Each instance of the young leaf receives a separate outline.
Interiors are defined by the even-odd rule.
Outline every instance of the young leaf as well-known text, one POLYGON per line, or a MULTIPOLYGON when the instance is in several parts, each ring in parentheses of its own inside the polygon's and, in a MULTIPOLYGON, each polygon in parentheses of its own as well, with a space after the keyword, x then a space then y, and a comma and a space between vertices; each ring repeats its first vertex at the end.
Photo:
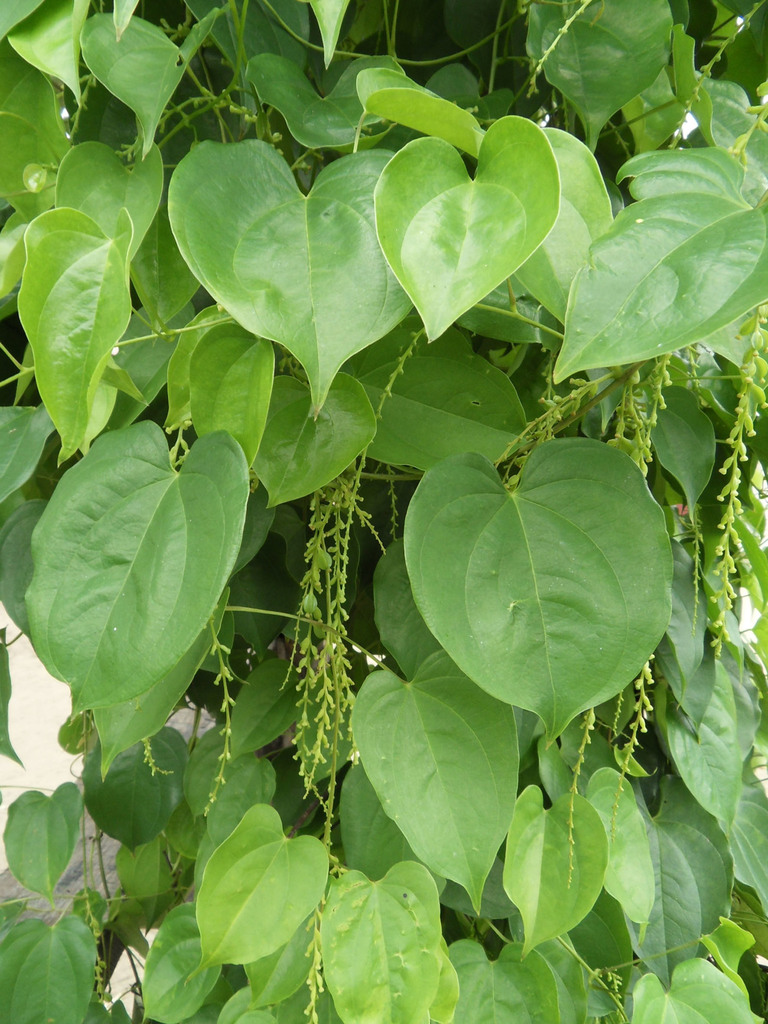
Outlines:
POLYGON ((76 101, 80 103, 79 63, 80 53, 80 35, 90 7, 88 0, 47 0, 21 23, 16 25, 8 35, 9 42, 25 61, 48 75, 65 83, 74 94, 76 101))
POLYGON ((679 1024, 699 1024, 703 1021, 727 1021, 731 1024, 753 1024, 754 1020, 747 997, 734 983, 713 965, 701 959, 688 959, 674 970, 670 991, 665 992, 659 979, 652 974, 647 974, 640 979, 634 989, 634 1010, 631 1024, 666 1024, 669 1020, 679 1024))
POLYGON ((201 942, 193 904, 184 904, 173 909, 162 922, 147 956, 142 991, 146 1016, 163 1024, 178 1024, 196 1013, 215 984, 220 974, 220 966, 208 966, 200 972, 196 972, 201 958, 201 942))
POLYGON ((533 785, 527 787, 518 799, 507 839, 504 872, 504 885, 506 892, 519 909, 525 925, 525 952, 573 928, 587 915, 601 891, 608 861, 608 842, 600 816, 585 799, 577 794, 566 794, 544 811, 541 789, 533 785))
POLYGON ((268 805, 258 804, 250 808, 230 836, 214 851, 207 863, 197 901, 197 916, 201 934, 203 966, 220 963, 247 963, 273 953, 288 941, 322 897, 328 873, 327 854, 321 842, 310 835, 286 840, 278 813, 268 805))
POLYGON ((308 197, 301 194, 287 164, 272 146, 260 141, 247 140, 231 146, 204 141, 187 155, 175 169, 169 189, 169 211, 172 228, 183 257, 202 284, 248 331, 283 344, 301 361, 309 378, 315 409, 321 408, 333 378, 345 359, 390 331, 405 315, 410 304, 389 270, 375 238, 372 191, 390 154, 373 152, 354 154, 331 163, 320 172, 308 197), (251 198, 247 207, 242 207, 239 200, 244 188, 251 198), (344 310, 344 331, 339 331, 339 310, 344 310), (211 192, 212 181, 220 186, 211 192))
POLYGON ((663 390, 665 408, 659 409, 656 424, 651 433, 651 439, 662 466, 667 470, 681 483, 689 509, 693 509, 711 476, 715 458, 715 432, 711 420, 701 409, 695 395, 686 388, 673 387, 663 390))
POLYGON ((328 899, 323 914, 321 931, 325 980, 343 1024, 378 1024, 383 1020, 396 1024, 412 1024, 426 1020, 429 1008, 437 994, 440 976, 440 928, 438 896, 434 881, 424 866, 413 862, 403 862, 393 866, 383 879, 373 883, 358 871, 349 871, 331 882, 328 899))
POLYGON ((75 783, 62 783, 50 796, 32 790, 22 793, 9 807, 8 818, 3 837, 10 870, 22 885, 47 897, 53 907, 53 890, 69 863, 78 839, 84 799, 75 783))
POLYGON ((642 476, 624 454, 588 439, 554 440, 532 451, 517 489, 509 495, 491 464, 475 454, 446 459, 427 472, 409 506, 405 528, 406 561, 416 603, 430 629, 460 668, 482 688, 503 701, 537 712, 551 737, 560 733, 578 712, 614 695, 633 679, 660 639, 669 620, 672 561, 662 513, 649 494, 642 476))
POLYGON ((424 661, 411 683, 405 684, 387 670, 370 674, 357 696, 352 719, 353 734, 366 772, 385 810, 405 836, 416 854, 430 869, 465 886, 478 912, 484 884, 512 818, 518 766, 516 723, 511 708, 479 691, 454 665, 442 651, 424 661))
POLYGON ((106 707, 145 692, 172 670, 194 642, 216 606, 239 550, 248 491, 248 475, 243 453, 235 441, 222 433, 201 438, 193 445, 178 474, 170 467, 165 436, 156 424, 145 422, 100 438, 86 457, 64 476, 45 512, 34 541, 35 573, 27 597, 35 649, 48 670, 71 685, 78 708, 106 707))
POLYGON ((375 190, 376 228, 381 248, 400 283, 413 301, 425 325, 429 341, 439 337, 452 322, 511 274, 532 254, 552 228, 558 215, 560 187, 556 161, 544 133, 534 123, 515 116, 495 121, 482 140, 475 180, 470 180, 461 157, 448 142, 433 138, 414 140, 397 153, 384 168, 375 190))
POLYGON ((35 471, 46 441, 53 429, 53 424, 44 406, 35 408, 14 406, 0 409, 0 503, 27 481, 35 471))
POLYGON ((747 999, 749 994, 744 981, 738 972, 741 959, 745 952, 755 945, 755 936, 738 926, 734 921, 721 917, 719 926, 710 934, 702 937, 702 942, 724 974, 740 988, 747 999))
POLYGON ((449 947, 450 959, 458 974, 460 994, 455 1017, 457 1024, 470 1020, 475 1024, 493 1024, 505 1020, 513 1021, 517 1024, 550 1024, 559 1020, 558 991, 553 973, 545 960, 534 951, 521 960, 520 945, 505 945, 496 961, 489 961, 483 947, 474 941, 460 940, 449 947))

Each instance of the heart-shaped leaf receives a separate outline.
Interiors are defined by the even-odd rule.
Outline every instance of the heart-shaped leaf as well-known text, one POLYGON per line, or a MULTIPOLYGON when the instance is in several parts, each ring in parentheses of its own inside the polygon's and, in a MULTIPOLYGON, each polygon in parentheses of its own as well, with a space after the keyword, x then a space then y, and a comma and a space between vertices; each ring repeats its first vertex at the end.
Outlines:
POLYGON ((170 182, 169 210, 172 229, 184 259, 204 286, 249 332, 282 343, 300 360, 309 377, 315 408, 322 406, 333 378, 345 359, 390 331, 406 314, 409 304, 388 267, 376 240, 373 219, 373 189, 390 154, 374 152, 346 156, 321 170, 308 197, 301 194, 288 166, 274 148, 260 141, 249 140, 236 144, 200 143, 181 161, 170 182), (244 188, 250 196, 248 205, 240 203, 244 188))
POLYGON ((558 1010, 558 993, 554 975, 546 961, 533 950, 521 962, 519 945, 505 945, 497 959, 491 963, 480 943, 468 940, 461 940, 452 944, 449 949, 450 958, 458 975, 460 991, 455 1018, 457 1022, 471 1021, 475 1024, 496 1024, 505 1020, 517 1024, 550 1024, 561 1019, 558 1010))
POLYGON ((89 0, 48 0, 10 32, 8 38, 14 49, 30 64, 55 79, 61 80, 71 89, 79 105, 81 96, 79 78, 80 34, 90 7, 89 0))
POLYGON ((197 901, 197 917, 200 928, 203 966, 221 963, 247 963, 273 953, 288 941, 322 897, 328 873, 327 855, 321 841, 306 835, 286 840, 278 812, 266 804, 258 804, 250 808, 229 837, 213 852, 206 866, 197 901))
POLYGON ((689 959, 675 969, 670 990, 666 992, 657 977, 649 973, 640 978, 633 992, 634 1009, 632 1024, 692 1024, 713 1021, 727 1021, 731 1024, 753 1024, 755 1018, 751 1012, 748 998, 734 983, 713 965, 702 959, 689 959))
POLYGON ((68 782, 61 785, 49 796, 37 791, 27 791, 17 798, 10 806, 3 838, 9 866, 15 877, 27 888, 45 895, 53 905, 53 889, 68 865, 78 839, 83 805, 82 795, 74 783, 68 782))
POLYGON ((62 439, 61 462, 86 443, 97 388, 112 349, 129 324, 131 309, 127 264, 132 232, 131 220, 125 211, 119 213, 115 238, 110 238, 86 213, 62 207, 42 214, 28 227, 25 238, 27 261, 19 294, 19 315, 34 353, 36 382, 46 407, 62 439))
POLYGON ((442 334, 451 323, 512 273, 535 251, 554 225, 558 214, 560 189, 556 160, 543 131, 530 121, 517 117, 505 117, 491 125, 481 144, 475 181, 470 180, 461 157, 449 143, 437 138, 417 139, 400 150, 385 167, 375 192, 376 226, 380 243, 386 258, 423 319, 430 341, 442 334))
POLYGON ((340 825, 347 866, 362 872, 374 881, 383 877, 396 863, 406 860, 416 860, 416 856, 399 828, 386 814, 377 795, 361 764, 352 765, 344 778, 340 802, 340 825))
POLYGON ((409 506, 405 529, 406 561, 416 603, 430 629, 460 668, 482 688, 505 702, 537 712, 551 736, 559 734, 577 713, 619 692, 638 672, 662 636, 670 617, 672 561, 663 515, 633 462, 615 449, 588 439, 564 439, 545 443, 530 454, 518 488, 509 495, 490 462, 471 454, 445 459, 426 473, 409 506))
POLYGON ((517 733, 512 709, 482 692, 460 672, 443 652, 436 652, 421 665, 412 683, 405 684, 389 671, 376 672, 369 676, 357 696, 352 719, 353 734, 366 772, 384 808, 403 833, 418 857, 432 870, 465 886, 478 912, 484 885, 513 814, 518 770, 517 733))
POLYGON ((35 572, 27 597, 33 640, 38 655, 51 673, 70 683, 77 708, 109 706, 144 692, 170 672, 194 642, 216 606, 239 550, 248 493, 248 471, 241 448, 226 434, 209 435, 195 442, 178 474, 170 466, 165 435, 155 423, 144 422, 99 438, 87 456, 64 475, 34 535, 35 572), (136 529, 125 529, 128 516, 136 529))
POLYGON ((133 234, 129 250, 129 260, 135 255, 156 213, 163 189, 163 163, 158 147, 152 146, 143 161, 137 161, 131 170, 124 165, 112 148, 99 142, 91 141, 73 147, 62 160, 56 182, 56 205, 80 210, 97 223, 107 237, 116 238, 121 207, 127 208, 133 227, 133 234))
POLYGON ((323 406, 314 417, 309 389, 293 378, 280 377, 275 380, 266 428, 254 468, 270 494, 270 507, 311 493, 331 480, 345 469, 370 442, 376 432, 376 418, 362 385, 348 374, 338 374, 331 385, 323 406))

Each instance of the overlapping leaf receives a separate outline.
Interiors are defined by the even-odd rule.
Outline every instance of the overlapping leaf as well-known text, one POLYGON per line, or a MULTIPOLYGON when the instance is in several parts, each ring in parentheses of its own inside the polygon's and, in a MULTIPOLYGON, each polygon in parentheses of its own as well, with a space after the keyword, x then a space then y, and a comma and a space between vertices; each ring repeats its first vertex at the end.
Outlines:
POLYGON ((496 961, 490 961, 480 943, 462 939, 449 947, 450 958, 459 978, 460 994, 456 1012, 457 1024, 472 1021, 476 1024, 495 1024, 499 1021, 508 1020, 521 1024, 547 1024, 560 1019, 557 989, 553 973, 545 960, 533 950, 521 961, 520 946, 505 945, 496 961))
POLYGON ((754 1018, 747 998, 732 981, 711 964, 702 959, 690 959, 676 967, 669 992, 665 992, 658 978, 651 974, 642 977, 634 990, 634 1010, 631 1024, 665 1024, 669 1021, 674 1021, 678 1024, 699 1024, 703 1021, 728 1021, 734 1024, 753 1024, 754 1018))
POLYGON ((15 877, 27 888, 45 895, 53 906, 53 890, 70 861, 78 838, 84 799, 75 783, 65 782, 49 796, 33 790, 22 793, 10 806, 3 838, 9 866, 15 877))

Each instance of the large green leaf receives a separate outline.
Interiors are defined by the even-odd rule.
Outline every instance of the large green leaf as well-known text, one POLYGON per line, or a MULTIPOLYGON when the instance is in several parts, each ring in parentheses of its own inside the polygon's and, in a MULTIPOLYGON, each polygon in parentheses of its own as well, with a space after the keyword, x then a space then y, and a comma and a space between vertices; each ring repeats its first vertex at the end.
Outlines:
POLYGON ((331 382, 344 360, 388 332, 400 321, 410 306, 383 258, 374 230, 373 189, 390 154, 371 152, 347 156, 323 168, 307 197, 301 194, 287 164, 270 145, 249 139, 234 146, 203 142, 183 159, 172 176, 169 192, 170 221, 180 249, 191 270, 218 301, 250 332, 282 343, 302 362, 309 378, 315 408, 321 407, 331 382), (240 202, 244 188, 250 197, 247 205, 240 202), (338 330, 341 315, 345 329, 338 330))
POLYGON ((487 361, 474 353, 464 337, 450 329, 441 338, 429 345, 422 339, 397 375, 398 362, 413 339, 414 332, 408 321, 352 361, 356 378, 363 384, 375 410, 381 409, 375 436, 369 450, 370 456, 384 462, 426 469, 442 458, 465 451, 478 452, 493 460, 501 457, 514 438, 524 429, 526 417, 514 387, 507 376, 487 361))
POLYGON ((141 742, 116 756, 106 774, 102 776, 102 759, 98 744, 86 757, 83 772, 83 782, 86 807, 99 828, 131 849, 150 842, 163 830, 183 795, 183 774, 187 759, 186 742, 177 730, 166 726, 152 737, 149 748, 154 766, 147 762, 147 751, 141 742))
POLYGON ((197 917, 201 934, 203 966, 220 963, 246 963, 275 952, 288 941, 322 897, 328 873, 327 854, 321 842, 310 835, 286 840, 278 812, 264 804, 258 804, 250 808, 232 833, 213 853, 207 863, 197 901, 197 917))
POLYGON ((67 916, 51 927, 38 919, 25 920, 12 928, 0 945, 0 1004, 5 1020, 14 1024, 39 1024, 53 1021, 57 1024, 83 1024, 94 985, 94 968, 96 961, 96 942, 90 929, 78 916, 67 916))
POLYGON ((36 380, 40 395, 62 439, 61 461, 69 457, 85 442, 99 382, 113 348, 129 324, 131 309, 127 261, 133 231, 128 213, 119 213, 115 237, 110 239, 86 213, 62 207, 42 214, 28 227, 25 238, 27 260, 19 294, 19 315, 34 353, 36 380))
POLYGON ((50 796, 32 790, 22 793, 9 807, 8 818, 3 838, 9 866, 15 877, 27 888, 45 895, 53 906, 53 889, 68 866, 78 838, 83 807, 83 798, 77 786, 71 782, 61 784, 50 796))
POLYGON ((687 191, 642 200, 618 214, 613 227, 591 247, 589 264, 578 273, 572 288, 567 312, 565 338, 556 366, 555 381, 563 381, 575 372, 600 366, 629 363, 668 353, 710 335, 768 298, 768 208, 742 209, 730 199, 687 191))
POLYGON ((274 372, 274 354, 272 345, 267 340, 255 338, 237 325, 222 325, 207 331, 192 353, 189 370, 190 406, 192 419, 198 436, 224 429, 238 441, 244 452, 248 466, 252 464, 260 445, 267 417, 274 372))
POLYGON ((357 871, 349 871, 331 882, 328 899, 323 914, 321 931, 325 980, 343 1024, 411 1024, 427 1020, 429 1008, 437 992, 440 973, 439 943, 441 937, 438 896, 434 881, 423 865, 406 861, 393 866, 383 879, 374 883, 357 871))
POLYGON ((596 160, 585 145, 572 135, 556 129, 546 129, 545 133, 556 158, 561 184, 560 210, 555 225, 539 247, 515 273, 517 280, 560 321, 564 320, 569 288, 578 270, 586 263, 590 244, 610 228, 612 221, 611 203, 596 160))
POLYGON ((89 0, 45 0, 35 11, 9 33, 8 39, 13 47, 25 61, 55 79, 63 81, 73 93, 79 105, 80 99, 79 65, 80 51, 80 34, 90 7, 89 0))
POLYGON ((555 224, 559 207, 559 179, 555 157, 544 133, 534 123, 515 116, 496 121, 486 134, 480 147, 476 177, 471 181, 461 157, 449 143, 437 138, 418 139, 408 144, 393 157, 382 173, 375 192, 376 224, 379 241, 389 263, 423 319, 430 341, 442 334, 451 323, 512 273, 533 253, 555 224))
POLYGON ((517 1024, 552 1024, 560 1021, 557 987, 553 973, 546 961, 536 952, 530 952, 522 961, 520 945, 505 945, 495 962, 489 961, 484 949, 479 943, 462 939, 449 947, 450 958, 459 978, 460 994, 455 1017, 456 1024, 500 1024, 508 1021, 517 1024))
POLYGON ((213 434, 196 441, 177 474, 170 466, 165 438, 160 427, 147 421, 100 438, 86 457, 63 477, 34 536, 35 573, 27 597, 33 640, 38 655, 52 674, 69 682, 78 708, 110 706, 143 693, 169 673, 192 645, 214 609, 238 554, 248 493, 247 467, 241 449, 227 434, 213 434))
POLYGON ((5 500, 10 494, 25 483, 35 471, 46 441, 53 429, 53 425, 46 409, 42 405, 36 408, 22 407, 5 407, 0 410, 0 502, 5 500))
POLYGON ((504 888, 521 913, 525 927, 525 951, 571 929, 587 915, 601 891, 608 861, 608 841, 600 816, 586 800, 577 794, 564 794, 547 810, 543 809, 542 791, 534 785, 527 787, 518 799, 507 839, 504 869, 504 888))
POLYGON ((311 392, 305 385, 291 377, 278 377, 275 381, 262 443, 253 468, 268 490, 270 507, 311 493, 339 475, 368 446, 376 431, 376 419, 370 402, 361 384, 348 374, 338 374, 331 384, 322 408, 313 415, 311 392))
POLYGON ((620 777, 619 773, 610 768, 600 768, 590 778, 586 794, 588 800, 598 812, 605 827, 609 843, 609 860, 604 882, 606 890, 618 900, 629 917, 640 924, 648 922, 654 900, 654 873, 648 838, 642 816, 637 806, 629 781, 620 777))
POLYGON ((730 836, 736 877, 754 888, 764 907, 768 906, 768 799, 761 784, 753 783, 744 785, 730 836))
POLYGON ((310 967, 310 960, 306 953, 313 936, 314 919, 312 914, 309 919, 297 928, 288 943, 274 953, 245 965, 250 989, 249 995, 250 1005, 258 1007, 281 1002, 294 994, 306 980, 310 967))
POLYGON ((111 147, 93 141, 83 143, 72 148, 62 160, 56 182, 56 205, 80 210, 96 222, 107 237, 116 239, 120 230, 120 209, 128 209, 133 229, 128 255, 129 260, 134 257, 156 213, 163 189, 163 163, 158 147, 152 146, 143 161, 137 161, 129 171, 111 147))
POLYGON ((727 1021, 731 1024, 753 1024, 755 1018, 751 1012, 748 1000, 735 983, 718 970, 714 965, 700 959, 691 959, 678 965, 674 972, 670 989, 665 991, 658 978, 651 974, 644 975, 636 985, 633 993, 634 1009, 631 1024, 704 1024, 704 1022, 727 1021))
POLYGON ((661 511, 648 493, 642 475, 624 454, 588 439, 565 439, 544 444, 531 453, 517 489, 509 495, 489 462, 473 454, 445 460, 427 472, 409 506, 405 529, 406 560, 416 603, 430 629, 461 669, 491 695, 539 714, 551 736, 559 733, 578 712, 616 694, 638 672, 662 636, 669 619, 672 560, 661 511))
POLYGON ((146 960, 142 991, 146 1016, 163 1024, 177 1024, 188 1019, 200 1008, 219 977, 219 966, 208 967, 196 974, 201 955, 201 942, 193 904, 184 904, 173 909, 164 920, 155 937, 146 960))
POLYGON ((532 4, 529 10, 528 53, 537 61, 549 50, 544 67, 547 80, 573 104, 585 127, 588 146, 594 150, 601 129, 614 112, 654 82, 659 72, 668 63, 672 18, 667 0, 647 0, 640 7, 632 0, 600 0, 598 6, 583 4, 577 9, 572 4, 532 4), (578 9, 580 17, 570 21, 578 9))
POLYGON ((403 541, 399 540, 391 544, 377 564, 374 576, 374 590, 375 620, 383 644, 394 657, 407 678, 412 678, 423 661, 441 647, 427 627, 414 602, 406 568, 403 541))
POLYGON ((417 859, 406 838, 391 818, 387 816, 376 793, 360 763, 351 766, 344 778, 340 802, 340 826, 347 867, 360 871, 374 881, 382 878, 397 862, 417 859))
POLYGON ((658 411, 656 423, 651 433, 652 442, 661 463, 682 485, 688 506, 692 509, 709 481, 715 461, 715 432, 711 421, 701 409, 694 393, 685 388, 674 387, 663 390, 664 407, 658 411))
POLYGON ((443 652, 436 652, 421 665, 412 682, 406 684, 386 670, 371 674, 358 693, 352 717, 353 734, 366 772, 384 808, 403 833, 418 857, 433 871, 463 884, 479 912, 483 886, 512 819, 517 781, 518 760, 516 723, 512 709, 482 692, 462 674, 443 652))

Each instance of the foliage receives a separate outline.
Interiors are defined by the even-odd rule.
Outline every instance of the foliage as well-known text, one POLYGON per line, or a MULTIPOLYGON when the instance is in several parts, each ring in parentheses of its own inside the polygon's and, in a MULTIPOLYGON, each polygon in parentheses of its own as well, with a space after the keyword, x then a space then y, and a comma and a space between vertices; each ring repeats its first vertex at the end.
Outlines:
POLYGON ((0 753, 16 760, 8 725, 9 645, 26 633, 48 671, 71 686, 73 709, 60 743, 83 760, 82 785, 22 794, 12 803, 4 839, 11 871, 29 895, 0 906, 0 1022, 79 1024, 129 1020, 110 972, 124 946, 136 968, 136 1018, 168 1024, 680 1023, 768 1020, 768 817, 765 782, 768 639, 765 499, 768 282, 768 3, 745 0, 113 0, 4 0, 0 25, 0 597, 15 626, 0 635, 0 753), (84 806, 96 824, 96 858, 86 849, 83 890, 72 900, 56 889, 84 829, 84 806), (104 834, 117 841, 117 890, 95 873, 104 834), (182 731, 178 709, 193 709, 192 735, 182 731))

